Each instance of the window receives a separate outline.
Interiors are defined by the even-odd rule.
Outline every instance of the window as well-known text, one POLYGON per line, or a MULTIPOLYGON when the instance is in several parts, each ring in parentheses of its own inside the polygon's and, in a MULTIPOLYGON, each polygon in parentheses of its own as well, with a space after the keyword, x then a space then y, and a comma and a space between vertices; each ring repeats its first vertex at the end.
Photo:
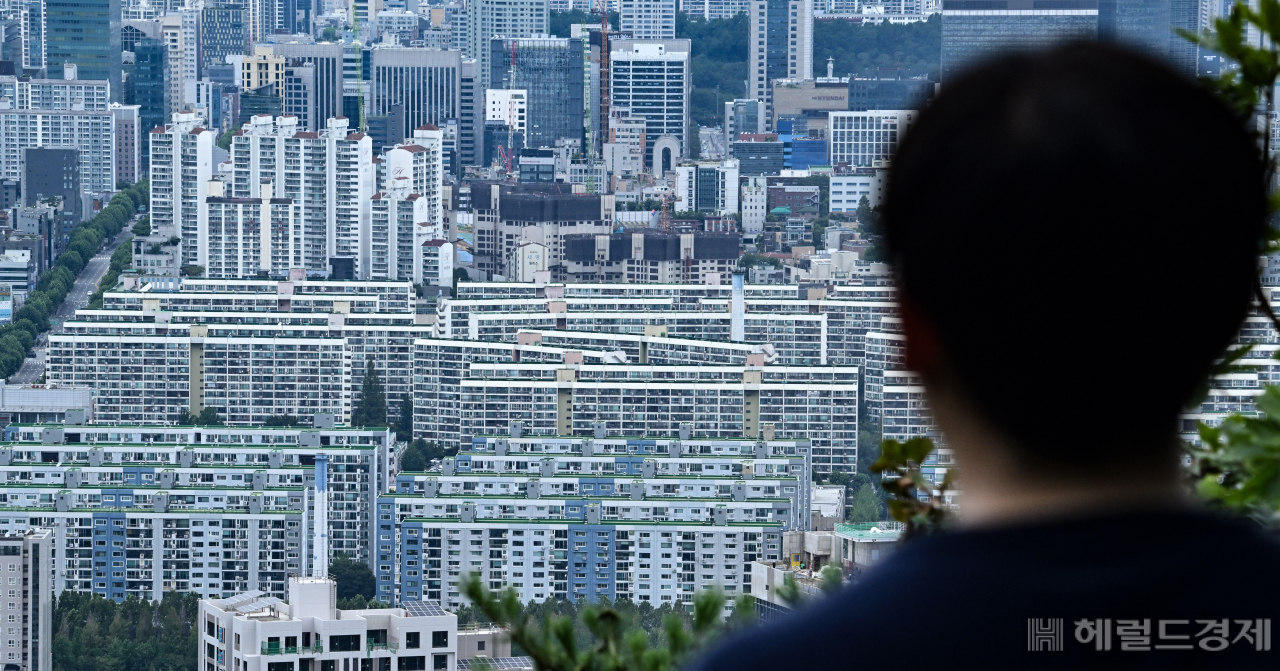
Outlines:
POLYGON ((406 633, 405 642, 405 647, 411 649, 416 649, 421 647, 420 642, 420 632, 410 632, 406 633))
MULTIPOLYGON (((398 663, 397 667, 398 671, 426 671, 426 660, 425 656, 408 657, 402 656, 398 658, 398 663)), ((445 658, 445 666, 436 666, 437 669, 447 669, 447 655, 436 655, 436 658, 445 658)))
POLYGON ((477 651, 484 651, 485 649, 485 641, 481 640, 477 642, 477 651))
POLYGON ((436 631, 432 633, 432 647, 437 648, 448 647, 449 643, 448 630, 444 631, 436 631))
POLYGON ((360 650, 360 635, 335 635, 330 637, 330 649, 332 652, 355 651, 360 650))

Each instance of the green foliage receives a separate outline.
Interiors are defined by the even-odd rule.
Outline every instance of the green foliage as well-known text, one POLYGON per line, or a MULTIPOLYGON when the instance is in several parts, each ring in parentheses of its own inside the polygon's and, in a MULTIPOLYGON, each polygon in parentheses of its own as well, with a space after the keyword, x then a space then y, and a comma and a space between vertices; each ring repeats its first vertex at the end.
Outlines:
POLYGON ((491 593, 478 578, 468 575, 463 581, 463 592, 474 603, 467 613, 459 613, 459 624, 476 617, 507 626, 514 651, 532 657, 537 671, 669 671, 680 667, 726 630, 743 627, 754 617, 754 604, 751 597, 741 597, 728 624, 723 621, 724 596, 717 590, 704 591, 695 596, 690 614, 666 607, 655 610, 646 603, 636 606, 628 602, 611 603, 605 598, 598 605, 551 600, 543 604, 522 605, 513 589, 508 589, 499 594, 491 593))
POLYGON ((407 399, 401 403, 397 420, 393 428, 396 434, 396 439, 402 441, 408 441, 412 440, 413 425, 413 405, 411 399, 407 399))
POLYGON ((940 72, 941 35, 942 16, 935 14, 926 21, 903 25, 895 25, 887 22, 879 25, 860 25, 846 20, 819 20, 814 22, 814 74, 824 76, 828 58, 834 58, 834 72, 835 76, 876 77, 880 70, 897 70, 905 77, 927 76, 936 82, 940 72))
POLYGON ((52 646, 53 666, 60 671, 192 671, 196 670, 199 645, 198 606, 199 596, 193 593, 166 592, 161 601, 147 601, 131 596, 118 604, 99 595, 64 591, 54 602, 52 618, 54 628, 52 646))
POLYGON ((941 483, 929 483, 920 470, 920 466, 935 447, 931 439, 925 438, 914 438, 904 443, 894 440, 883 441, 880 456, 871 467, 872 472, 882 474, 881 487, 891 496, 888 505, 892 518, 905 524, 903 541, 936 532, 951 522, 952 515, 944 502, 946 494, 956 490, 957 469, 948 469, 941 483))
POLYGON ((203 266, 195 265, 182 266, 180 273, 184 276, 196 278, 204 275, 205 269, 203 266))
POLYGON ((261 426, 268 427, 285 427, 302 426, 301 421, 299 417, 291 415, 272 415, 267 417, 261 426))
MULTIPOLYGON (((565 12, 551 11, 549 21, 549 34, 557 37, 568 38, 571 34, 571 26, 575 24, 590 24, 594 26, 599 26, 602 18, 597 14, 580 10, 573 10, 565 12)), ((609 21, 611 28, 615 31, 619 29, 619 14, 615 12, 609 12, 609 21)))
POLYGON ((825 229, 830 221, 827 217, 818 217, 812 223, 812 241, 815 248, 819 250, 825 249, 825 229))
MULTIPOLYGON (((218 148, 229 151, 235 134, 241 130, 241 126, 236 126, 221 134, 217 139, 215 143, 218 148)), ((326 41, 336 41, 328 38, 329 32, 333 30, 332 27, 326 28, 326 41)))
POLYGON ((144 237, 151 234, 151 230, 150 219, 148 215, 139 219, 139 221, 132 227, 131 231, 135 236, 144 237))
POLYGON ((372 360, 370 360, 367 365, 361 388, 361 399, 352 414, 352 425, 356 427, 375 427, 387 425, 387 410, 385 394, 385 390, 372 360))
POLYGON ((352 597, 337 600, 337 607, 341 610, 354 610, 383 609, 394 608, 392 604, 381 602, 374 598, 367 599, 361 595, 357 595, 352 597))
POLYGON ((690 73, 692 84, 690 103, 691 122, 707 126, 716 126, 723 122, 724 103, 744 96, 747 71, 749 25, 745 13, 726 19, 706 20, 700 17, 692 17, 678 11, 676 21, 676 37, 691 39, 690 73))
POLYGON ((202 409, 200 413, 193 415, 184 409, 179 414, 177 424, 181 426, 221 426, 225 424, 215 408, 207 407, 202 409))
POLYGON ((111 257, 109 268, 100 281, 97 289, 90 299, 88 305, 89 309, 102 309, 103 293, 114 288, 118 284, 119 274, 133 265, 132 252, 132 246, 127 239, 114 250, 111 257))
POLYGON ((690 144, 688 152, 690 159, 701 159, 701 142, 698 124, 690 121, 688 125, 688 135, 690 139, 690 144))
POLYGON ((776 258, 754 253, 748 253, 739 258, 738 267, 746 269, 762 265, 768 265, 777 268, 781 268, 783 264, 781 260, 776 258))
POLYGON ((432 460, 438 460, 448 456, 454 456, 458 453, 456 448, 445 449, 433 443, 429 443, 423 439, 417 439, 407 444, 400 461, 400 470, 406 472, 423 472, 428 468, 432 460))
MULTIPOLYGON (((337 30, 332 26, 328 26, 323 31, 323 40, 327 42, 335 42, 337 39, 337 30)), ((220 142, 218 146, 222 146, 220 142)), ((222 147, 225 149, 228 147, 222 147)))
POLYGON ((375 597, 376 583, 373 573, 367 564, 351 560, 345 553, 337 552, 329 566, 329 572, 337 584, 337 598, 342 599, 348 599, 356 597, 362 597, 367 600, 375 597))
POLYGON ((850 523, 865 523, 878 521, 882 519, 881 504, 880 499, 876 494, 875 489, 869 481, 857 489, 851 504, 847 509, 846 520, 850 523))

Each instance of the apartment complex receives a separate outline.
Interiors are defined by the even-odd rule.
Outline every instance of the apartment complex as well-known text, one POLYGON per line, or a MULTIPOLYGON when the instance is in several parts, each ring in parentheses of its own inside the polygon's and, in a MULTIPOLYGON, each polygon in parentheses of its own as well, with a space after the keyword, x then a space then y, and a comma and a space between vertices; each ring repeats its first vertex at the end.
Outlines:
POLYGON ((106 80, 77 80, 74 65, 69 68, 70 79, 32 79, 10 76, 0 78, 0 178, 20 180, 24 164, 22 158, 25 148, 63 146, 76 148, 79 155, 81 189, 87 193, 114 192, 116 183, 115 116, 109 108, 109 86, 106 80))
POLYGON ((318 506, 325 506, 330 547, 365 562, 371 556, 374 501, 388 485, 391 435, 388 429, 146 426, 59 425, 10 425, 0 446, 0 493, 7 502, 0 533, 24 533, 39 526, 53 529, 45 565, 51 568, 51 589, 97 593, 119 601, 129 595, 155 600, 168 591, 191 591, 213 597, 255 589, 283 598, 286 574, 307 571, 318 506), (316 500, 317 477, 324 496, 316 500))
POLYGON ((381 534, 394 529, 397 533, 380 541, 378 573, 379 594, 398 593, 400 599, 431 599, 453 608, 463 604, 458 582, 465 573, 478 573, 491 588, 512 587, 523 602, 559 598, 627 598, 656 606, 689 603, 695 591, 718 585, 729 594, 749 592, 750 561, 780 557, 781 531, 807 527, 810 467, 807 441, 780 439, 745 440, 692 438, 689 431, 662 437, 611 438, 601 429, 591 437, 478 437, 455 459, 446 459, 441 475, 398 474, 394 490, 379 499, 381 534))

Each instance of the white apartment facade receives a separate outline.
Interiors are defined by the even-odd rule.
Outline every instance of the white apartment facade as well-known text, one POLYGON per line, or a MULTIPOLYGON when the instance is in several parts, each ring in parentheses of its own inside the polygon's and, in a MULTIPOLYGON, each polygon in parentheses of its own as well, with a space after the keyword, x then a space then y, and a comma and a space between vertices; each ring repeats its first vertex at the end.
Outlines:
MULTIPOLYGON (((884 190, 887 184, 888 173, 884 168, 857 169, 848 173, 830 173, 829 178, 829 197, 830 211, 850 213, 856 212, 863 197, 867 198, 869 207, 873 208, 879 206, 884 196, 884 190)), ((849 147, 853 144, 850 140, 849 147)))
POLYGON ((620 0, 619 25, 621 32, 630 33, 633 38, 643 40, 672 40, 676 38, 676 0, 620 0))
POLYGON ((737 159, 726 159, 719 162, 700 162, 689 165, 680 165, 676 167, 676 195, 675 208, 676 212, 697 211, 713 212, 720 215, 728 215, 739 212, 739 163, 737 159))
POLYGON ((182 265, 199 265, 198 239, 201 214, 204 207, 208 184, 212 176, 212 151, 215 139, 212 131, 203 128, 204 121, 193 113, 178 113, 173 115, 173 123, 150 131, 150 213, 153 238, 166 240, 175 236, 180 238, 180 261, 182 265))

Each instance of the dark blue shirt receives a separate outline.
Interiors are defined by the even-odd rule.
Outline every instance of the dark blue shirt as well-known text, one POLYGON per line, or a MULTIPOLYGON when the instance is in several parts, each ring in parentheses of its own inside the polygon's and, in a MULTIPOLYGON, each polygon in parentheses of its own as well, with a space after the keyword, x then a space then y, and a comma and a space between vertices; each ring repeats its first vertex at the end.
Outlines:
POLYGON ((1195 512, 1169 511, 1078 519, 996 529, 956 531, 913 541, 851 588, 802 608, 785 620, 732 637, 692 666, 696 671, 838 671, 846 669, 939 668, 1043 669, 1048 668, 1203 669, 1280 668, 1280 631, 1273 631, 1280 623, 1280 544, 1253 524, 1195 512))

